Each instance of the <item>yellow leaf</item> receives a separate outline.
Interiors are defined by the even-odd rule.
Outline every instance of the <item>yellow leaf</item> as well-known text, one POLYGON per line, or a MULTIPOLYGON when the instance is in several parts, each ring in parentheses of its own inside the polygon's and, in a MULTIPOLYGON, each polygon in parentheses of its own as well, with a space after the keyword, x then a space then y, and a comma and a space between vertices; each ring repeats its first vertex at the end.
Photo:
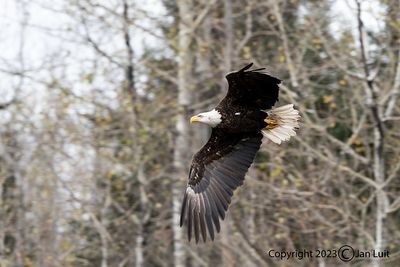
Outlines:
POLYGON ((249 59, 251 56, 251 51, 249 46, 245 46, 244 48, 243 46, 243 58, 245 59, 249 59))
POLYGON ((356 137, 352 140, 351 144, 358 145, 362 144, 361 143, 361 142, 360 138, 356 137))
POLYGON ((280 233, 276 233, 278 234, 275 234, 275 238, 278 239, 284 238, 282 237, 284 236, 280 233))
POLYGON ((283 210, 285 213, 290 213, 290 209, 288 207, 284 207, 283 210))
POLYGON ((110 115, 106 115, 105 119, 107 123, 108 122, 112 122, 113 119, 112 118, 110 115))
POLYGON ((110 179, 111 179, 114 174, 114 173, 111 169, 106 175, 107 178, 110 179))
POLYGON ((96 118, 95 116, 95 121, 96 123, 100 123, 102 120, 103 119, 99 116, 97 116, 96 118))
POLYGON ((270 177, 274 178, 275 177, 279 176, 282 172, 282 169, 279 167, 277 167, 273 169, 270 173, 270 177))
POLYGON ((365 152, 365 148, 363 147, 356 147, 355 150, 357 153, 361 153, 365 152))
POLYGON ((265 163, 262 163, 258 164, 258 169, 262 171, 266 169, 266 167, 267 167, 265 163))
POLYGON ((294 184, 294 185, 296 188, 300 188, 302 184, 302 180, 300 179, 295 179, 294 184))
POLYGON ((332 102, 334 98, 334 96, 332 95, 327 95, 323 96, 323 103, 327 104, 332 102))
POLYGON ((320 39, 319 38, 315 38, 314 40, 313 38, 313 43, 316 44, 321 44, 322 43, 320 39))

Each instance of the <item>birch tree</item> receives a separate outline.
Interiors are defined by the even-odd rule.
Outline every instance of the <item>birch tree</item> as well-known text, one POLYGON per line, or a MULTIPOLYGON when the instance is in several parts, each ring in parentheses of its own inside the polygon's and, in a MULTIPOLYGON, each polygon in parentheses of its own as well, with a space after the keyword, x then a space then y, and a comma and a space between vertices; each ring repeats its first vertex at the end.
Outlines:
POLYGON ((189 141, 190 136, 189 134, 188 121, 190 106, 192 104, 191 93, 193 90, 191 83, 192 55, 190 51, 190 47, 192 40, 191 33, 191 28, 193 17, 191 8, 193 3, 189 0, 181 0, 177 2, 179 14, 178 53, 178 112, 176 120, 176 132, 173 164, 177 181, 172 188, 172 197, 173 213, 172 218, 174 253, 174 264, 179 267, 184 266, 185 259, 183 237, 182 232, 179 226, 180 211, 182 192, 182 187, 177 187, 182 184, 182 180, 184 181, 188 172, 188 162, 190 144, 189 141))

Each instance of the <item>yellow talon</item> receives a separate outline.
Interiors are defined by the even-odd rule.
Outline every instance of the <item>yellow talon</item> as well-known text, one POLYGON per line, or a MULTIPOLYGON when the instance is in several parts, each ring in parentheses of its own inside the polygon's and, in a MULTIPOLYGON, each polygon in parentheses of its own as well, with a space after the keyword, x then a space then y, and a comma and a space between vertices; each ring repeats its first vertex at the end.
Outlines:
POLYGON ((267 117, 264 121, 267 123, 267 127, 266 125, 265 129, 272 129, 277 127, 278 125, 278 121, 275 119, 271 117, 267 117))

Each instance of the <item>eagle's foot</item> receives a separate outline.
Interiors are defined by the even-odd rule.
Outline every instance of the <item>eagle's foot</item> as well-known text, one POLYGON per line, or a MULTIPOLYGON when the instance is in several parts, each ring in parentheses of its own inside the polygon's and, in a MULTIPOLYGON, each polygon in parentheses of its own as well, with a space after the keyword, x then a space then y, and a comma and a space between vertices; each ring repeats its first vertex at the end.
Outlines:
POLYGON ((267 127, 266 125, 265 129, 273 129, 277 127, 278 126, 278 122, 275 118, 271 117, 267 117, 264 121, 267 123, 267 127))

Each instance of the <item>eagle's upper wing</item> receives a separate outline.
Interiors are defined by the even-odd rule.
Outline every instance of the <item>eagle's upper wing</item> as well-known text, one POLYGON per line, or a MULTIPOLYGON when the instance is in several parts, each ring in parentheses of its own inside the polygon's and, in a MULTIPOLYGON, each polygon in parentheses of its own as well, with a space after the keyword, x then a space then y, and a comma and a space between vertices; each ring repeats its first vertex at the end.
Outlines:
POLYGON ((209 235, 212 240, 214 239, 214 226, 218 233, 220 230, 219 218, 224 219, 225 213, 230 203, 233 192, 238 186, 242 185, 246 172, 252 163, 257 152, 261 144, 263 135, 261 133, 243 134, 226 134, 217 129, 213 129, 210 139, 198 153, 194 156, 189 175, 189 179, 188 186, 184 195, 181 213, 180 225, 182 226, 186 216, 188 224, 188 237, 190 242, 192 234, 192 229, 194 229, 194 235, 197 243, 201 232, 201 236, 205 242, 208 228, 209 235))
POLYGON ((225 97, 234 101, 238 101, 258 108, 262 110, 270 109, 278 100, 279 90, 278 84, 282 81, 281 80, 265 73, 261 72, 265 68, 247 71, 253 64, 253 62, 238 71, 229 74, 225 77, 228 81, 229 85, 228 93, 225 97))

